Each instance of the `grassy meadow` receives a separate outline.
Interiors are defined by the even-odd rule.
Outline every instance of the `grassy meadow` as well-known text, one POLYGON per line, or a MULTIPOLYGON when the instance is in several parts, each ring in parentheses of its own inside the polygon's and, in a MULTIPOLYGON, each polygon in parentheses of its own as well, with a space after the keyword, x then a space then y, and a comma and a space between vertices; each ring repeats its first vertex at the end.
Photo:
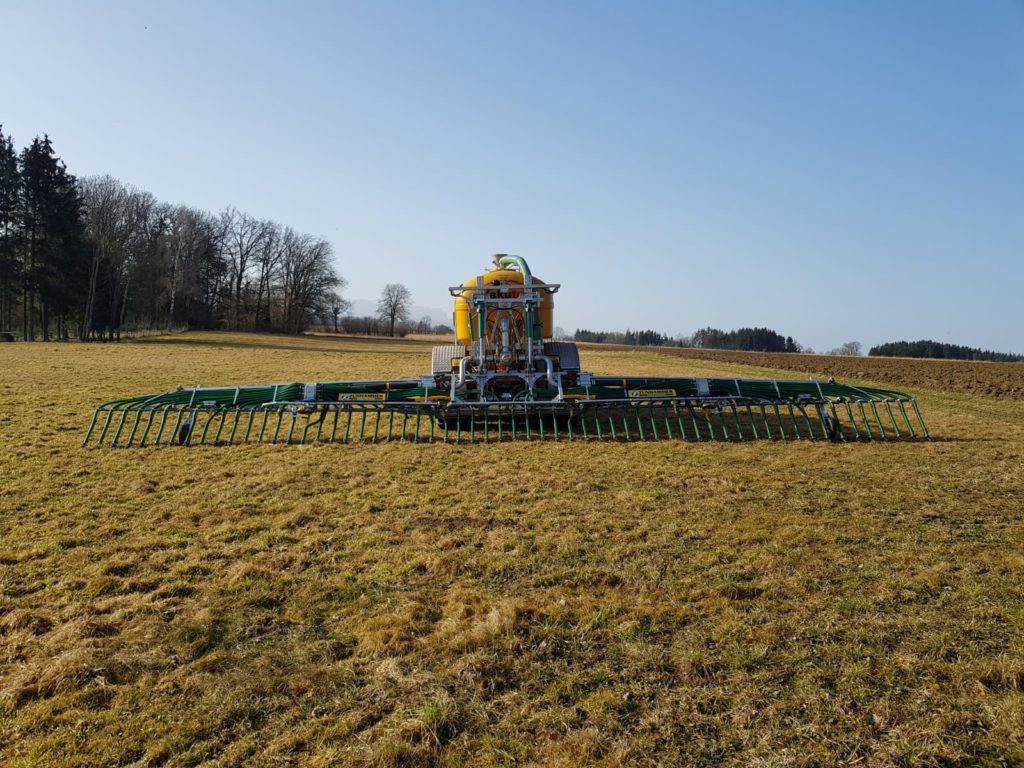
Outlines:
MULTIPOLYGON (((170 447, 117 450, 79 448, 94 406, 103 400, 196 384, 213 385, 416 375, 428 369, 430 342, 192 333, 114 345, 0 344, 0 766, 722 766, 1007 766, 1024 764, 1024 401, 912 388, 935 440, 927 443, 548 443, 170 447)), ((586 349, 583 367, 603 373, 798 377, 764 368, 639 352, 586 349)))

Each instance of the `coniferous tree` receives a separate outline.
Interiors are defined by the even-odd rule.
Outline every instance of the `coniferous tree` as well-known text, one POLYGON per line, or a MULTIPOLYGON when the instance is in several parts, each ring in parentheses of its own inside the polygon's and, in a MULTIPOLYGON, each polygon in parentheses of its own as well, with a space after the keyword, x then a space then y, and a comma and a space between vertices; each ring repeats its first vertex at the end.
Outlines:
POLYGON ((67 317, 81 289, 86 255, 83 241, 84 233, 82 204, 75 177, 68 173, 65 165, 55 154, 49 137, 45 133, 42 139, 36 138, 20 155, 21 186, 20 191, 21 226, 23 331, 26 340, 35 339, 37 322, 44 338, 49 341, 52 321, 56 318, 59 332, 63 334, 67 317))
POLYGON ((0 124, 0 330, 12 330, 14 326, 14 309, 18 299, 20 286, 19 239, 20 232, 18 225, 20 189, 21 185, 17 154, 14 147, 13 138, 4 135, 0 124))

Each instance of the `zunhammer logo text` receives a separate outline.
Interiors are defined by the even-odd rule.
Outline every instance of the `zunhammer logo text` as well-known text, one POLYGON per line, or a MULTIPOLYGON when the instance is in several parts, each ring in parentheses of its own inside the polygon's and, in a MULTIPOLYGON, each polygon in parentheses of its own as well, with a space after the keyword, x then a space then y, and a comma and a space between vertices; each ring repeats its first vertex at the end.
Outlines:
POLYGON ((632 390, 628 390, 628 398, 633 399, 671 397, 675 397, 677 392, 673 389, 636 389, 632 390))

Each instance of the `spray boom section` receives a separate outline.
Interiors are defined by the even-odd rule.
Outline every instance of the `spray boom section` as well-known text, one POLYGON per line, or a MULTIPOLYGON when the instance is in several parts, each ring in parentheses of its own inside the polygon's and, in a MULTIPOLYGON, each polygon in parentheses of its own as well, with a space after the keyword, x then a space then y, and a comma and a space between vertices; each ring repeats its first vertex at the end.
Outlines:
POLYGON ((448 290, 453 298, 456 343, 433 347, 430 373, 407 379, 294 383, 255 386, 183 387, 159 394, 114 400, 97 406, 82 445, 109 446, 400 441, 417 442, 468 442, 516 440, 605 440, 624 441, 672 439, 691 441, 791 440, 854 441, 929 438, 915 398, 902 392, 812 380, 769 380, 593 374, 582 371, 576 344, 553 339, 554 294, 561 288, 533 276, 523 257, 498 253, 490 270, 448 290))

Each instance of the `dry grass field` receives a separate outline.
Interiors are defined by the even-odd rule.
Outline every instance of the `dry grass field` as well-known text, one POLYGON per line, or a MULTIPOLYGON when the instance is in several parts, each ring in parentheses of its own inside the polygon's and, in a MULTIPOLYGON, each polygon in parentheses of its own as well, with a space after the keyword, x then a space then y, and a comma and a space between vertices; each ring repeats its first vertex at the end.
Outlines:
MULTIPOLYGON (((1011 766, 1024 762, 1024 400, 912 387, 935 439, 927 444, 707 443, 248 446, 108 450, 79 448, 93 406, 103 400, 199 383, 206 385, 418 374, 429 364, 428 342, 193 333, 118 345, 0 344, 0 766, 515 766, 1011 766)), ((650 353, 587 349, 583 364, 597 372, 786 376, 763 368, 650 353)))

